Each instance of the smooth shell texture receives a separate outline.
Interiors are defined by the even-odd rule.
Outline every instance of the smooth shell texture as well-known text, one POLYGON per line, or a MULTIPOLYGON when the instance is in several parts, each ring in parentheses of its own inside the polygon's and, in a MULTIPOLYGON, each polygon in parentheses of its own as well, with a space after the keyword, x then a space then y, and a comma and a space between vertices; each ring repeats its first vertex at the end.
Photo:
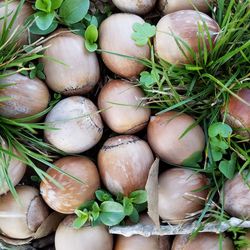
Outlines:
POLYGON ((16 190, 22 204, 22 205, 18 204, 10 192, 5 195, 0 196, 0 211, 1 215, 0 220, 0 229, 6 236, 17 239, 23 239, 31 237, 42 223, 48 216, 49 212, 47 207, 39 195, 38 190, 32 187, 28 186, 17 186, 16 190), (1 216, 6 213, 6 218, 1 216))
POLYGON ((0 115, 10 118, 22 118, 34 115, 43 111, 47 108, 50 100, 50 96, 49 91, 45 83, 37 78, 31 79, 28 77, 17 73, 1 79, 0 80, 0 86, 3 84, 14 84, 0 90, 0 97, 7 96, 11 98, 11 99, 0 104, 0 115))
POLYGON ((224 116, 225 108, 227 112, 226 117, 226 121, 230 126, 234 128, 237 133, 241 135, 250 139, 250 94, 250 89, 242 89, 236 94, 242 99, 249 104, 249 105, 246 104, 240 101, 240 100, 233 96, 231 96, 229 100, 228 107, 226 108, 224 107, 222 111, 222 112, 224 116))
POLYGON ((140 249, 147 250, 168 250, 168 240, 166 236, 164 237, 156 236, 144 237, 139 235, 135 235, 130 237, 127 237, 120 235, 116 238, 116 242, 114 250, 136 250, 140 249))
POLYGON ((156 0, 112 0, 112 1, 116 7, 120 9, 121 11, 131 13, 142 15, 148 13, 154 6, 156 2, 156 0))
MULTIPOLYGON (((160 58, 172 64, 180 65, 192 62, 193 60, 192 56, 189 51, 185 47, 182 42, 183 40, 196 54, 198 51, 198 42, 200 38, 201 44, 201 50, 203 47, 203 45, 201 37, 199 37, 198 22, 203 26, 203 20, 206 24, 206 27, 204 27, 204 31, 206 34, 205 28, 207 28, 210 34, 212 40, 214 43, 220 29, 217 23, 211 18, 207 15, 203 13, 192 10, 182 10, 167 15, 161 18, 157 25, 157 30, 154 43, 155 47, 156 53, 160 58), (179 40, 179 46, 175 38, 176 36, 179 40), (182 50, 178 47, 181 45, 182 50), (185 56, 183 53, 184 50, 185 56)), ((210 49, 207 36, 205 38, 206 44, 208 51, 210 49)))
POLYGON ((85 202, 94 198, 94 192, 99 188, 100 184, 100 180, 99 175, 97 169, 95 165, 92 161, 85 157, 79 157, 69 156, 60 159, 54 163, 58 168, 76 178, 82 182, 81 183, 72 178, 61 173, 51 168, 46 172, 59 183, 64 188, 59 188, 51 182, 47 181, 45 182, 41 182, 40 190, 43 198, 50 207, 56 211, 66 214, 72 214, 79 206, 85 202))
POLYGON ((250 176, 249 174, 247 180, 243 180, 242 175, 238 174, 231 180, 227 180, 224 187, 224 209, 232 216, 238 217, 239 218, 250 219, 250 190, 248 186, 249 184, 250 186, 250 176))
POLYGON ((50 111, 46 118, 45 122, 51 127, 57 128, 57 130, 45 130, 44 134, 46 139, 53 145, 57 148, 67 153, 80 153, 85 151, 91 148, 96 145, 102 136, 103 130, 103 125, 99 114, 95 105, 88 99, 84 97, 75 96, 73 97, 69 97, 57 103, 55 107, 50 111))
MULTIPOLYGON (((118 235, 116 239, 114 250, 136 250, 140 249, 145 250, 169 250, 170 248, 170 243, 169 236, 156 236, 144 237, 140 235, 134 235, 130 237, 126 237, 122 235, 118 235)), ((140 219, 139 223, 146 226, 149 225, 154 225, 154 224, 147 214, 143 214, 141 216, 140 214, 140 219)), ((134 224, 129 221, 125 224, 132 225, 134 224)))
POLYGON ((144 20, 140 17, 136 15, 132 14, 118 13, 120 14, 114 14, 109 17, 103 21, 100 27, 99 32, 99 40, 100 48, 106 52, 102 52, 102 58, 106 66, 113 72, 123 77, 131 78, 136 76, 144 69, 143 65, 133 60, 127 59, 122 56, 111 54, 107 52, 117 53, 123 55, 140 58, 149 58, 150 54, 149 46, 147 45, 141 47, 136 45, 134 40, 131 37, 133 33, 133 28, 134 23, 144 23, 144 20))
POLYGON ((203 12, 208 12, 209 10, 209 5, 208 3, 212 1, 202 0, 159 0, 159 10, 165 14, 167 14, 181 10, 192 10, 196 8, 200 11, 203 12))
POLYGON ((46 77, 46 81, 48 85, 53 91, 61 93, 65 95, 75 95, 87 93, 92 90, 98 81, 100 77, 100 73, 99 64, 97 57, 95 53, 91 53, 87 51, 84 45, 84 40, 81 36, 71 33, 63 29, 55 31, 57 35, 44 44, 44 46, 50 46, 45 51, 44 55, 50 57, 41 59, 44 65, 44 70, 46 77), (52 60, 49 58, 56 59, 52 60))
MULTIPOLYGON (((220 248, 220 242, 219 235, 218 235, 214 233, 199 233, 197 237, 192 240, 189 240, 189 236, 187 235, 179 235, 175 237, 171 250, 219 250, 220 248)), ((223 238, 222 249, 223 250, 235 250, 232 240, 229 238, 223 238)))
MULTIPOLYGON (((0 157, 1 159, 0 164, 0 168, 2 169, 4 166, 4 162, 8 163, 8 175, 14 186, 15 186, 20 182, 24 175, 26 170, 26 166, 24 163, 17 159, 13 157, 8 156, 7 154, 1 153, 0 152, 0 157)), ((0 178, 0 195, 1 195, 9 191, 9 189, 8 185, 4 179, 4 176, 2 176, 2 171, 1 171, 0 178)), ((8 147, 4 141, 3 141, 0 136, 0 144, 3 149, 7 150, 9 148, 8 147)), ((18 155, 17 151, 14 149, 13 148, 13 153, 17 155, 18 155)))
POLYGON ((121 80, 110 80, 102 89, 98 97, 98 106, 101 111, 102 109, 101 115, 103 119, 109 127, 114 131, 121 134, 131 134, 135 133, 139 131, 145 127, 150 117, 150 109, 144 107, 146 103, 143 101, 144 95, 140 88, 128 82, 121 80))
POLYGON ((188 213, 193 213, 203 208, 204 204, 203 199, 205 199, 208 193, 208 189, 198 192, 192 192, 207 185, 208 181, 206 177, 193 171, 187 169, 177 168, 172 168, 162 173, 159 177, 159 183, 158 194, 159 199, 158 203, 159 209, 159 214, 162 219, 175 224, 185 219, 188 213))
POLYGON ((56 250, 67 250, 71 249, 78 250, 113 250, 113 238, 111 234, 109 234, 107 229, 105 226, 101 225, 93 227, 89 226, 85 226, 80 229, 74 229, 72 225, 75 218, 75 216, 67 216, 60 224, 56 232, 55 239, 55 244, 56 250))
MULTIPOLYGON (((28 40, 28 33, 27 31, 19 33, 24 28, 23 24, 24 25, 26 18, 33 14, 33 10, 30 4, 26 3, 24 3, 20 12, 14 22, 10 30, 9 35, 9 36, 14 33, 12 32, 17 32, 16 30, 18 27, 18 32, 20 35, 20 37, 18 41, 18 45, 20 45, 27 44, 28 40)), ((10 2, 9 0, 8 7, 8 12, 7 10, 8 15, 7 20, 7 24, 9 25, 17 9, 20 2, 21 1, 14 1, 10 2)), ((5 13, 5 7, 4 2, 6 1, 0 1, 0 31, 2 31, 4 21, 5 20, 1 18, 4 17, 5 13)))
POLYGON ((150 145, 154 152, 159 155, 162 160, 172 164, 180 165, 183 164, 193 157, 194 155, 199 154, 204 150, 205 142, 205 137, 202 128, 198 125, 193 128, 186 133, 182 138, 180 138, 183 134, 195 121, 191 116, 184 114, 179 114, 173 111, 170 111, 154 117, 152 117, 149 123, 147 131, 148 139, 150 145))
POLYGON ((122 135, 120 136, 113 137, 107 140, 99 152, 98 157, 98 165, 102 181, 106 187, 111 193, 116 194, 120 192, 126 195, 130 194, 133 191, 146 188, 145 186, 150 168, 154 160, 152 152, 150 148, 146 142, 135 136, 128 136, 122 135))

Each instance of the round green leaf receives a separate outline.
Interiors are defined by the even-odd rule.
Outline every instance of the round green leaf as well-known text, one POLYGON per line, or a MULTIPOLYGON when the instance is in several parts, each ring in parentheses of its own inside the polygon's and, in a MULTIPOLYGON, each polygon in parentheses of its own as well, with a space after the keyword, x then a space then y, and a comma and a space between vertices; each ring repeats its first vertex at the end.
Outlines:
POLYGON ((40 11, 35 14, 36 22, 37 27, 41 30, 45 31, 46 30, 51 26, 55 16, 55 12, 47 13, 40 11))
POLYGON ((107 201, 111 200, 112 202, 113 198, 112 200, 112 196, 111 194, 104 190, 97 190, 95 193, 96 197, 98 200, 104 202, 102 201, 107 201))
POLYGON ((128 216, 132 214, 133 213, 133 209, 134 209, 133 205, 129 198, 125 197, 124 196, 123 202, 124 212, 126 216, 128 216))
POLYGON ((139 191, 135 191, 130 194, 129 197, 135 205, 136 204, 141 204, 146 202, 147 200, 147 192, 144 190, 137 190, 139 191))
POLYGON ((88 215, 84 215, 86 216, 82 216, 75 219, 73 223, 73 227, 77 229, 80 229, 88 220, 88 215))
POLYGON ((104 224, 108 226, 113 226, 119 224, 124 218, 125 217, 124 210, 123 206, 119 203, 111 201, 105 201, 107 202, 103 202, 100 207, 101 211, 100 215, 100 219, 102 222, 104 224))
POLYGON ((90 52, 95 52, 98 48, 97 44, 95 43, 91 44, 93 43, 91 43, 87 40, 85 40, 85 48, 90 52))
POLYGON ((86 40, 88 40, 91 44, 96 42, 98 38, 98 31, 96 26, 92 24, 88 26, 86 30, 84 35, 86 40))
POLYGON ((138 211, 134 208, 131 215, 130 214, 129 218, 133 223, 138 223, 139 221, 139 215, 138 211))
POLYGON ((214 123, 209 127, 208 131, 209 137, 215 137, 219 135, 222 137, 226 138, 232 134, 232 128, 228 125, 224 123, 220 122, 216 122, 218 123, 214 123))
POLYGON ((90 2, 89 0, 65 0, 62 4, 60 8, 59 13, 60 16, 66 24, 72 24, 76 23, 80 21, 84 18, 88 11, 89 10, 90 2))
POLYGON ((39 28, 36 24, 36 22, 32 22, 34 23, 29 27, 29 29, 32 34, 39 35, 45 35, 49 34, 55 30, 57 28, 58 24, 54 19, 53 21, 49 28, 45 30, 43 30, 39 29, 39 28))
POLYGON ((52 0, 51 6, 51 10, 55 10, 59 8, 61 5, 63 1, 64 0, 52 0))
MULTIPOLYGON (((51 11, 51 7, 52 3, 51 0, 40 0, 36 0, 35 5, 36 9, 40 10, 44 12, 49 13, 51 11)), ((52 0, 53 1, 55 0, 52 0)))

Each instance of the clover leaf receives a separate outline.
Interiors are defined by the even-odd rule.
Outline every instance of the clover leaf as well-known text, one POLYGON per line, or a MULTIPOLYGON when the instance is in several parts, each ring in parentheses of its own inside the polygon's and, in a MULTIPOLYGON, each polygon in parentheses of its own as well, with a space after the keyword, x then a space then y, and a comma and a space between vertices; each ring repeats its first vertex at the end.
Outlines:
POLYGON ((148 23, 142 23, 144 24, 136 23, 133 26, 133 31, 132 38, 138 46, 143 46, 147 44, 150 38, 154 37, 156 33, 156 28, 155 26, 148 23))
POLYGON ((224 123, 220 122, 215 122, 217 123, 214 123, 209 127, 208 132, 210 138, 215 137, 219 135, 224 138, 225 138, 229 137, 232 133, 232 128, 228 125, 224 123))
POLYGON ((233 153, 230 160, 225 160, 220 162, 219 166, 219 170, 221 171, 226 178, 231 179, 234 177, 236 168, 236 163, 237 157, 236 153, 233 153))

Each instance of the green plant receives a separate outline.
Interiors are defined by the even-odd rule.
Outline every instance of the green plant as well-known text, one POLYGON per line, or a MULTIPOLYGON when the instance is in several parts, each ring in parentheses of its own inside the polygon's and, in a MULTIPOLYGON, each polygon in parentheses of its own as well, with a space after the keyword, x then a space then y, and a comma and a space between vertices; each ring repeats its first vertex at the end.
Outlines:
POLYGON ((231 155, 230 160, 221 160, 223 159, 223 155, 227 153, 226 150, 229 149, 230 145, 230 137, 232 134, 232 129, 229 125, 219 122, 215 123, 212 123, 208 129, 209 141, 209 145, 208 154, 209 160, 207 168, 216 168, 217 164, 220 171, 226 178, 231 179, 233 178, 235 173, 237 156, 235 152, 234 151, 231 155), (219 166, 218 164, 219 161, 219 166))
POLYGON ((44 34, 42 35, 48 34, 55 30, 59 24, 63 24, 69 26, 77 23, 81 21, 86 15, 89 9, 90 1, 88 0, 36 0, 34 8, 38 11, 29 18, 34 21, 33 25, 30 27, 30 31, 34 34, 44 34))
MULTIPOLYGON (((236 93, 240 88, 250 88, 249 77, 250 39, 249 29, 250 25, 250 20, 249 1, 225 0, 219 0, 211 4, 212 17, 217 21, 221 29, 218 35, 216 42, 213 44, 207 27, 204 23, 199 25, 199 41, 197 53, 187 46, 183 40, 172 34, 177 44, 182 45, 190 52, 193 58, 193 62, 182 66, 176 66, 162 60, 155 54, 154 47, 151 43, 146 31, 138 26, 132 37, 137 43, 143 45, 147 43, 151 49, 151 60, 143 59, 138 60, 148 68, 140 74, 139 83, 146 93, 148 106, 158 114, 173 110, 192 115, 203 127, 206 137, 206 149, 201 163, 191 169, 206 174, 210 179, 210 191, 206 204, 197 221, 197 233, 207 221, 206 216, 210 215, 212 220, 224 221, 227 216, 222 203, 220 208, 215 202, 222 202, 224 182, 228 179, 232 179, 237 172, 241 173, 245 170, 249 171, 250 159, 249 140, 233 133, 232 128, 224 122, 225 118, 221 113, 222 108, 228 105, 229 96, 232 95, 242 102, 249 106, 250 104, 241 99, 236 93), (205 34, 212 50, 208 51, 207 47, 201 48, 201 44, 205 42, 205 34)), ((189 128, 184 133, 188 133, 189 128)))
MULTIPOLYGON (((12 157, 22 161, 34 170, 40 179, 49 178, 54 184, 58 185, 46 172, 37 166, 37 162, 57 169, 65 174, 65 173, 52 164, 53 159, 55 154, 63 154, 46 143, 39 137, 42 130, 51 128, 43 123, 35 122, 33 121, 42 117, 51 110, 54 105, 60 100, 61 96, 57 94, 55 94, 50 103, 49 107, 42 112, 33 116, 20 119, 10 119, 0 115, 0 180, 6 182, 10 190, 16 199, 18 199, 14 186, 8 174, 9 160, 12 157), (8 147, 7 149, 2 147, 2 139, 7 143, 8 147)), ((35 66, 34 61, 42 57, 43 48, 36 42, 26 46, 21 47, 18 42, 22 33, 28 29, 31 23, 26 23, 21 33, 17 30, 16 30, 10 34, 11 28, 19 13, 25 0, 22 0, 12 18, 11 21, 7 22, 7 16, 3 18, 4 25, 1 32, 0 47, 0 78, 4 78, 10 74, 21 73, 27 74, 32 77, 36 75, 37 76, 43 77, 42 70, 42 66, 38 64, 35 66)), ((11 99, 5 96, 0 96, 0 105, 4 105, 4 102, 11 99)), ((9 84, 1 84, 0 89, 7 87, 9 84)))
POLYGON ((37 12, 28 18, 33 24, 29 27, 31 34, 46 35, 52 33, 59 25, 63 27, 67 27, 75 33, 79 35, 83 36, 86 30, 85 38, 87 36, 86 48, 90 51, 95 51, 97 47, 95 43, 97 40, 96 30, 94 29, 92 25, 97 27, 100 23, 106 16, 110 14, 107 9, 107 13, 101 13, 97 10, 92 15, 90 9, 90 0, 36 0, 35 3, 34 8, 37 12))
POLYGON ((112 226, 120 224, 124 219, 127 215, 131 221, 135 223, 139 221, 139 212, 143 211, 146 207, 147 195, 146 191, 142 190, 135 191, 131 193, 128 197, 118 194, 115 199, 109 192, 103 190, 97 190, 95 193, 97 200, 90 201, 83 204, 80 208, 75 211, 77 217, 74 222, 74 227, 79 229, 87 222, 91 223, 92 225, 96 225, 101 223, 108 226, 112 226))
POLYGON ((33 78, 37 77, 42 80, 45 80, 45 75, 43 71, 44 69, 44 65, 42 63, 38 63, 30 62, 28 65, 29 70, 25 70, 21 72, 24 75, 29 76, 30 79, 35 79, 33 78))
POLYGON ((98 31, 97 27, 93 24, 90 24, 87 28, 84 34, 85 40, 85 47, 89 52, 93 52, 97 50, 98 46, 96 42, 97 42, 98 36, 98 31))
POLYGON ((150 38, 154 37, 156 33, 156 28, 155 26, 148 23, 142 23, 144 24, 136 23, 133 26, 133 31, 132 38, 138 46, 143 46, 150 42, 150 38))

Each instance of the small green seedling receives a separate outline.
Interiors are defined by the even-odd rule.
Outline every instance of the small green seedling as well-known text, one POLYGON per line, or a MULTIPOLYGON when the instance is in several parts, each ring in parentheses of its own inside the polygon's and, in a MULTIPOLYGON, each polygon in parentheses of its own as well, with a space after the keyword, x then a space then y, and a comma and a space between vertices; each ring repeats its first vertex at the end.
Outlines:
POLYGON ((108 192, 104 190, 96 190, 95 194, 97 201, 92 200, 87 202, 74 211, 77 216, 73 224, 74 227, 78 229, 85 225, 88 221, 92 225, 105 224, 103 225, 112 226, 120 224, 124 219, 127 215, 131 221, 135 223, 139 221, 139 212, 140 212, 146 209, 147 199, 147 195, 146 191, 142 190, 135 191, 131 193, 128 197, 118 194, 115 198, 108 192))
POLYGON ((45 80, 46 76, 45 78, 44 69, 44 65, 41 63, 35 64, 32 62, 28 64, 29 69, 30 69, 29 71, 25 70, 21 72, 24 75, 29 76, 30 79, 35 79, 33 78, 37 77, 42 80, 45 80))
POLYGON ((136 23, 133 26, 133 31, 132 38, 138 46, 143 46, 147 44, 150 40, 150 38, 154 37, 156 33, 156 28, 155 26, 148 23, 142 23, 144 24, 136 23))
POLYGON ((46 30, 51 26, 54 19, 56 15, 56 12, 55 12, 62 4, 63 0, 36 0, 35 4, 35 8, 40 11, 35 13, 36 23, 37 27, 42 30, 46 30))
POLYGON ((219 162, 218 167, 220 171, 226 178, 231 179, 233 178, 236 170, 236 165, 237 157, 236 153, 232 153, 231 158, 230 160, 225 160, 223 159, 223 155, 227 152, 226 150, 230 147, 230 143, 229 141, 230 137, 232 134, 232 128, 228 125, 224 123, 220 122, 216 122, 211 125, 208 130, 209 139, 210 145, 210 152, 209 157, 212 162, 219 162))
POLYGON ((35 22, 31 25, 30 30, 32 34, 46 35, 54 31, 60 23, 61 24, 71 28, 71 26, 76 24, 80 22, 84 19, 88 12, 90 5, 90 0, 36 0, 34 8, 38 11, 30 17, 31 20, 35 19, 35 22))
POLYGON ((92 24, 88 26, 84 34, 85 40, 85 45, 86 49, 90 52, 93 52, 97 50, 98 46, 96 42, 97 42, 98 36, 98 30, 96 26, 97 25, 92 24))

